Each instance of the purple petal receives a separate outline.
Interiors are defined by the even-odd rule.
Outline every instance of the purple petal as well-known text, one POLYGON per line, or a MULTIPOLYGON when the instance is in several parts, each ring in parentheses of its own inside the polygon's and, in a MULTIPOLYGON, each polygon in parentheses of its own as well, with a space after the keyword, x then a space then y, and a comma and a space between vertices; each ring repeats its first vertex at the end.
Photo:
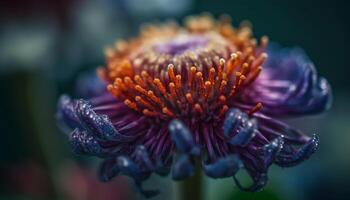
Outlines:
POLYGON ((264 146, 264 154, 265 154, 263 159, 264 161, 264 165, 265 169, 269 169, 267 168, 275 161, 276 157, 280 151, 283 147, 284 143, 283 138, 283 136, 280 136, 272 141, 271 143, 264 146))
POLYGON ((120 134, 115 128, 112 123, 108 118, 108 116, 104 115, 100 115, 96 114, 93 110, 91 105, 86 101, 82 100, 78 100, 75 106, 75 110, 82 126, 87 130, 91 131, 96 137, 102 140, 112 141, 125 142, 133 141, 134 140, 136 136, 128 136, 120 134))
POLYGON ((63 95, 59 98, 58 103, 58 107, 56 116, 60 124, 59 124, 61 129, 62 128, 64 132, 69 133, 74 129, 76 128, 80 128, 81 127, 80 124, 78 117, 75 112, 73 102, 69 96, 67 95, 63 95))
POLYGON ((278 165, 282 167, 291 167, 296 165, 307 159, 318 149, 319 143, 319 139, 317 135, 314 135, 310 140, 300 147, 299 148, 291 147, 287 148, 283 148, 277 155, 275 162, 278 165))
MULTIPOLYGON (((141 170, 142 166, 141 166, 129 158, 125 156, 120 156, 116 158, 109 158, 103 161, 104 162, 100 165, 99 172, 99 176, 101 181, 108 181, 110 180, 117 175, 122 174, 131 177, 134 181, 138 189, 141 193, 141 194, 147 198, 153 197, 159 193, 159 191, 155 190, 147 190, 143 189, 142 184, 143 180, 147 179, 149 177, 150 173, 148 172, 144 172, 141 170)), ((136 153, 139 153, 140 150, 144 150, 140 147, 135 150, 136 153)))
POLYGON ((155 168, 152 162, 147 150, 143 145, 138 145, 140 146, 137 146, 134 152, 135 156, 135 160, 137 160, 143 168, 145 168, 146 171, 154 171, 154 167, 155 168))
POLYGON ((260 114, 255 117, 259 120, 259 130, 265 137, 270 139, 273 138, 283 138, 283 148, 278 152, 274 162, 278 165, 285 167, 294 166, 307 159, 316 151, 318 147, 319 141, 318 137, 315 135, 311 138, 305 135, 298 130, 290 127, 286 124, 282 122, 268 117, 260 114))
POLYGON ((246 146, 249 142, 255 135, 256 127, 257 129, 257 124, 255 120, 253 119, 249 119, 248 115, 246 113, 242 112, 238 109, 233 108, 228 111, 225 118, 223 127, 224 129, 224 135, 227 140, 228 138, 228 143, 235 145, 246 146))
POLYGON ((230 155, 219 159, 213 163, 209 164, 206 164, 202 163, 202 168, 207 176, 209 176, 213 178, 220 178, 231 177, 235 175, 238 170, 242 167, 242 164, 240 160, 237 155, 230 155))
POLYGON ((267 144, 261 147, 257 146, 254 144, 250 144, 246 149, 242 150, 241 157, 244 164, 244 168, 246 169, 253 181, 253 185, 246 187, 242 186, 239 181, 235 176, 234 179, 236 183, 239 188, 245 191, 253 192, 261 190, 267 183, 268 177, 268 170, 271 165, 275 160, 278 154, 281 150, 284 143, 282 135, 267 144))
POLYGON ((291 144, 303 144, 309 140, 309 136, 305 135, 300 131, 280 121, 261 114, 258 114, 254 117, 258 120, 259 124, 258 128, 261 133, 267 138, 271 140, 277 137, 283 136, 283 139, 286 143, 291 144))
POLYGON ((270 47, 268 52, 269 57, 264 65, 264 69, 259 77, 250 87, 243 91, 242 98, 244 104, 255 104, 260 102, 265 106, 262 110, 263 113, 277 116, 282 116, 308 114, 312 114, 322 112, 330 107, 332 97, 330 87, 325 78, 317 77, 317 73, 314 66, 302 50, 297 48, 289 49, 282 49, 270 47))
POLYGON ((103 151, 100 145, 94 137, 87 132, 85 131, 81 131, 77 129, 75 129, 72 133, 70 138, 70 142, 75 153, 82 154, 99 155, 103 153, 103 151))
POLYGON ((142 181, 148 178, 150 174, 148 173, 143 173, 140 169, 138 165, 133 161, 127 157, 125 156, 119 156, 117 159, 117 165, 120 171, 120 173, 131 177, 134 180, 137 187, 143 195, 147 198, 153 197, 159 193, 159 191, 155 190, 147 190, 143 189, 142 185, 142 181))
POLYGON ((182 152, 185 153, 189 153, 198 155, 199 154, 199 150, 198 147, 196 147, 192 134, 185 124, 184 124, 179 120, 174 120, 170 122, 169 126, 169 130, 171 137, 175 144, 177 149, 182 152))
POLYGON ((141 179, 142 175, 140 170, 139 169, 139 168, 132 160, 125 156, 119 156, 116 161, 116 163, 119 169, 122 174, 127 175, 136 179, 141 179))

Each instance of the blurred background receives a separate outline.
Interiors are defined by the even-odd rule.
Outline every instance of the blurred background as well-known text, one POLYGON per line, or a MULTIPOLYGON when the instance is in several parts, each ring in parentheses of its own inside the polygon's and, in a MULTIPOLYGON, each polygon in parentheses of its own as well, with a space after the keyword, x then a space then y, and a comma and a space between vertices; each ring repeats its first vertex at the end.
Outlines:
MULTIPOLYGON (((332 86, 334 95, 333 108, 326 114, 289 121, 293 124, 309 134, 319 133, 321 141, 320 149, 311 159, 296 167, 285 169, 272 167, 270 171, 270 181, 264 191, 252 194, 241 192, 235 187, 232 179, 214 180, 205 179, 205 200, 261 199, 280 200, 349 199, 350 192, 348 188, 350 180, 350 158, 348 151, 350 143, 350 91, 348 87, 350 83, 349 49, 350 43, 350 13, 347 1, 338 0, 328 1, 324 0, 314 1, 297 0, 291 1, 263 0, 138 0, 11 0, 1 0, 0 5, 0 146, 0 200, 54 199, 81 200, 97 200, 140 199, 129 179, 122 176, 109 183, 101 183, 96 179, 95 171, 99 160, 73 155, 65 137, 58 129, 55 120, 56 101, 61 93, 77 95, 75 85, 80 78, 104 63, 103 49, 118 39, 136 35, 140 23, 171 18, 180 20, 187 15, 209 11, 215 16, 225 13, 232 16, 235 25, 246 18, 253 23, 255 36, 268 35, 272 41, 277 41, 284 46, 301 46, 314 62, 320 75, 327 77, 332 86)), ((147 181, 146 188, 161 188, 161 195, 153 199, 177 199, 176 184, 169 179, 152 176, 151 180, 147 181)))

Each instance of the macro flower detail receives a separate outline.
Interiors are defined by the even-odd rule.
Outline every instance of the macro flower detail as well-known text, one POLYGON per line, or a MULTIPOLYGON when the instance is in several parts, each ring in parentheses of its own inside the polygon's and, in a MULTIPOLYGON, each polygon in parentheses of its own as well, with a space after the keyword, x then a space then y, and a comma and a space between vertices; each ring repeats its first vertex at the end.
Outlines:
POLYGON ((235 29, 227 16, 216 20, 207 15, 187 17, 183 27, 171 22, 166 24, 145 26, 138 37, 118 42, 115 47, 106 50, 106 66, 98 69, 97 74, 105 83, 105 90, 86 99, 72 99, 66 95, 62 95, 58 104, 58 117, 61 127, 68 133, 73 149, 76 153, 99 157, 105 159, 100 167, 99 174, 101 180, 107 181, 120 174, 131 176, 141 192, 147 197, 155 195, 157 191, 143 189, 142 184, 153 172, 163 176, 171 173, 173 180, 182 180, 194 175, 196 159, 206 175, 213 178, 233 177, 238 187, 247 191, 258 191, 266 185, 268 177, 268 169, 273 163, 282 167, 294 166, 307 159, 317 150, 319 141, 317 135, 307 136, 278 119, 322 112, 330 107, 331 95, 330 87, 325 79, 318 76, 312 63, 302 50, 296 48, 283 49, 273 44, 269 46, 267 37, 262 37, 259 41, 254 38, 250 27, 244 24, 235 29), (242 185, 235 175, 241 169, 245 169, 253 180, 253 184, 247 187, 242 185))

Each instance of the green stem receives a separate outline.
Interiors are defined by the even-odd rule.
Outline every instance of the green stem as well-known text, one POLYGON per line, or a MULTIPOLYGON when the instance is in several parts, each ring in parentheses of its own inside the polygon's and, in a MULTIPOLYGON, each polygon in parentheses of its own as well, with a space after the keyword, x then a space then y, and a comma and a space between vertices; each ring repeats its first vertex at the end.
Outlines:
POLYGON ((202 186, 203 188, 202 181, 202 176, 200 167, 197 165, 196 167, 194 176, 185 180, 180 183, 180 199, 183 200, 201 200, 203 199, 202 186))

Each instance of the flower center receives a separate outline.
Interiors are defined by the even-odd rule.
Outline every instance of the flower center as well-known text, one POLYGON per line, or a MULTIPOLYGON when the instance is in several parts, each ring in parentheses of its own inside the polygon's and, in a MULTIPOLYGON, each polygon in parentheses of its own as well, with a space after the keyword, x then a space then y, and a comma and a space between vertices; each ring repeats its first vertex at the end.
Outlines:
MULTIPOLYGON (((107 52, 107 69, 100 71, 100 75, 111 83, 108 87, 109 92, 125 103, 130 108, 147 116, 162 120, 177 118, 206 121, 214 119, 220 120, 242 90, 251 84, 257 77, 262 69, 261 65, 267 57, 263 51, 267 44, 266 38, 262 39, 259 48, 255 39, 250 36, 250 29, 244 28, 236 30, 226 24, 218 26, 196 26, 192 25, 186 29, 182 28, 175 28, 171 26, 153 27, 143 31, 140 37, 127 42, 118 43, 115 51, 107 52)), ((251 113, 261 108, 261 103, 252 108, 251 113)))
POLYGON ((162 54, 171 54, 169 55, 181 54, 185 52, 186 51, 193 51, 199 48, 205 48, 208 42, 208 38, 198 35, 181 34, 176 37, 168 41, 163 43, 155 44, 153 48, 157 53, 162 54))

